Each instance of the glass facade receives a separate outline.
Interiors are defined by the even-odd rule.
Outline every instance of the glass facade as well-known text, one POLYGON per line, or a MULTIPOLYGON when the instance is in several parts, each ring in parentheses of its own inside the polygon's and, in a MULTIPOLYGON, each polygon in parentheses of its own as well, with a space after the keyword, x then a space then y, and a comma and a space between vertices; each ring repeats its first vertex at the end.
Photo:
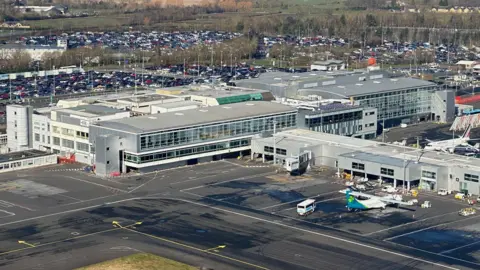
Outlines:
POLYGON ((336 113, 331 115, 314 114, 316 115, 305 115, 305 127, 313 131, 317 131, 334 134, 343 135, 351 135, 356 133, 362 130, 361 122, 360 122, 363 118, 363 114, 361 110, 353 112, 336 113))
POLYGON ((244 119, 232 121, 227 121, 222 123, 210 124, 160 132, 140 135, 140 151, 148 151, 173 146, 177 146, 195 143, 199 143, 223 139, 239 136, 251 135, 260 133, 264 131, 273 131, 273 123, 277 120, 276 128, 277 130, 285 128, 296 127, 296 112, 266 116, 254 117, 248 119, 244 119))
POLYGON ((126 162, 130 162, 138 164, 146 163, 163 160, 198 154, 237 148, 250 145, 251 143, 250 139, 244 139, 240 140, 235 140, 210 144, 199 146, 190 147, 168 151, 165 151, 151 154, 137 155, 126 153, 124 155, 124 159, 126 162))
POLYGON ((422 88, 415 88, 389 92, 367 95, 354 98, 360 105, 377 108, 378 112, 378 120, 386 120, 391 119, 431 113, 431 103, 432 93, 435 89, 435 87, 426 87, 422 88))

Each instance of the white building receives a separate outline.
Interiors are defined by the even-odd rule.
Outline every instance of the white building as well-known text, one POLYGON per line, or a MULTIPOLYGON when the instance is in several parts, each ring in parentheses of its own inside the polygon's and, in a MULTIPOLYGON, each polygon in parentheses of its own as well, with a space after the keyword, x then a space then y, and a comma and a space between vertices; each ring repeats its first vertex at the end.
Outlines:
POLYGON ((112 120, 130 117, 130 112, 100 105, 84 105, 68 108, 47 108, 35 110, 29 106, 7 105, 8 144, 11 151, 17 151, 29 149, 34 149, 51 152, 63 156, 69 156, 74 155, 76 161, 81 163, 92 164, 92 156, 94 149, 89 142, 89 125, 104 120, 112 120))
POLYGON ((42 60, 43 56, 47 53, 56 53, 54 52, 62 53, 67 50, 67 41, 59 39, 56 46, 42 45, 34 45, 12 44, 7 44, 0 47, 0 58, 7 59, 11 57, 17 52, 21 51, 22 52, 27 52, 33 60, 42 60))
POLYGON ((32 139, 30 134, 32 134, 32 116, 33 108, 29 106, 14 105, 10 105, 6 107, 7 123, 7 145, 10 152, 21 151, 31 149, 32 145, 32 139))
POLYGON ((341 70, 345 69, 345 62, 341 60, 327 60, 325 61, 317 61, 312 64, 311 65, 311 70, 314 71, 330 71, 341 70))
POLYGON ((151 105, 150 108, 150 113, 153 114, 163 113, 170 112, 186 110, 191 109, 195 109, 201 107, 202 104, 198 102, 190 101, 183 101, 179 102, 174 102, 162 104, 151 105))

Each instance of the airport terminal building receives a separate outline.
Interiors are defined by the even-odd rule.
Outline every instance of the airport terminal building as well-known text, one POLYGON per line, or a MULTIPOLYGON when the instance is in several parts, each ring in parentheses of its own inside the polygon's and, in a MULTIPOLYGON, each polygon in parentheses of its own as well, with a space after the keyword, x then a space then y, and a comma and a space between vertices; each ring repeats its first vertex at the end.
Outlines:
POLYGON ((239 81, 237 84, 243 87, 270 90, 277 97, 298 98, 306 98, 311 99, 315 97, 320 100, 327 99, 346 99, 357 105, 376 108, 378 112, 378 122, 387 127, 395 126, 401 123, 409 123, 430 120, 438 122, 452 122, 455 117, 455 107, 454 92, 445 90, 439 90, 435 83, 415 78, 391 78, 387 73, 377 72, 349 72, 345 71, 329 72, 318 72, 295 74, 288 74, 275 72, 252 79, 239 81))
POLYGON ((171 112, 100 122, 90 125, 89 132, 90 143, 95 146, 95 156, 96 174, 104 176, 132 171, 147 172, 175 166, 179 166, 220 159, 226 156, 240 156, 242 152, 250 150, 252 136, 262 133, 284 130, 297 127, 297 110, 293 107, 276 103, 261 101, 252 101, 245 103, 239 103, 188 110, 177 112, 171 112))
POLYGON ((436 191, 442 188, 457 191, 465 191, 475 195, 480 195, 480 159, 437 152, 431 152, 409 147, 383 143, 300 129, 292 129, 275 134, 275 145, 273 136, 265 137, 257 137, 253 139, 251 152, 252 158, 258 155, 265 157, 272 158, 274 153, 279 164, 283 163, 287 158, 303 156, 307 153, 311 155, 310 166, 325 166, 337 168, 338 172, 347 172, 358 177, 367 177, 371 179, 381 179, 397 187, 404 187, 408 189, 417 186, 423 190, 436 191))

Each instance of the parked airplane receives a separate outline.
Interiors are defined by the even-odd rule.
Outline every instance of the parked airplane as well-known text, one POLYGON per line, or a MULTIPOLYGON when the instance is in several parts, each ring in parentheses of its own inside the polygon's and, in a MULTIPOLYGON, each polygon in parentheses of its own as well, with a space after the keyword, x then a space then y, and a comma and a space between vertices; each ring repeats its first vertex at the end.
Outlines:
POLYGON ((410 202, 405 202, 400 199, 396 199, 395 197, 381 197, 359 192, 352 191, 348 189, 345 191, 347 202, 346 208, 350 211, 362 210, 377 209, 384 209, 390 205, 407 205, 409 206, 414 205, 410 202))
POLYGON ((456 147, 460 145, 467 145, 470 138, 471 129, 471 125, 470 125, 461 137, 453 139, 438 141, 432 141, 427 139, 428 143, 424 148, 426 150, 442 151, 447 152, 453 153, 455 148, 456 147))

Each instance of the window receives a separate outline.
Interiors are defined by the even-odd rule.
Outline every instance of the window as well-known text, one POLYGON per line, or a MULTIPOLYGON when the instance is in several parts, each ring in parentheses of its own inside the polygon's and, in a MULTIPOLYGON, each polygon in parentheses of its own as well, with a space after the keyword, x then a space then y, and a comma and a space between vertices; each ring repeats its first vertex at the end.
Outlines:
POLYGON ((40 134, 36 133, 35 132, 34 137, 36 142, 39 142, 40 140, 40 134))
POLYGON ((368 114, 370 115, 374 115, 376 113, 373 111, 368 114))
POLYGON ((381 174, 390 176, 394 176, 394 170, 392 169, 385 168, 381 168, 381 174))
POLYGON ((276 153, 280 155, 284 155, 284 157, 287 153, 286 149, 277 148, 276 151, 276 153))
POLYGON ((361 163, 358 163, 352 162, 352 169, 363 170, 365 170, 365 165, 361 163))
POLYGON ((89 133, 85 132, 76 131, 76 137, 84 139, 88 139, 88 134, 89 133))
POLYGON ((76 147, 78 148, 76 148, 78 151, 89 152, 89 144, 84 143, 80 142, 76 142, 76 147))
POLYGON ((479 181, 479 176, 477 175, 468 174, 464 174, 464 180, 467 181, 474 182, 478 183, 479 181))
POLYGON ((45 143, 45 135, 42 135, 42 143, 45 143))
POLYGON ((62 139, 62 146, 67 148, 74 149, 74 141, 66 139, 62 139))
POLYGON ((106 163, 107 165, 110 164, 110 161, 107 161, 106 163))
POLYGON ((423 178, 436 179, 436 173, 434 172, 426 171, 422 171, 422 176, 423 178))
POLYGON ((106 151, 109 151, 109 147, 108 148, 107 146, 106 151))
POLYGON ((53 145, 60 146, 60 138, 56 137, 52 137, 53 139, 53 145))
POLYGON ((273 153, 273 147, 265 146, 264 148, 264 152, 271 153, 273 153))

